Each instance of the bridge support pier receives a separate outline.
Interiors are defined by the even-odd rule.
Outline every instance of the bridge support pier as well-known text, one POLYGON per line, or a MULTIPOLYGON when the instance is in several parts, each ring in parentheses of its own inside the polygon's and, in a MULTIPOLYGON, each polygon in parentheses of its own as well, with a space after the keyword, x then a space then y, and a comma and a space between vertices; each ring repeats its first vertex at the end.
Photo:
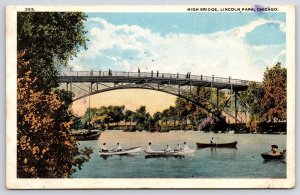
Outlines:
POLYGON ((235 116, 234 114, 235 118, 235 124, 237 124, 237 97, 236 93, 238 92, 234 91, 234 106, 235 116))
POLYGON ((217 96, 216 99, 216 105, 218 110, 219 108, 219 89, 217 87, 216 92, 217 92, 216 95, 217 96))

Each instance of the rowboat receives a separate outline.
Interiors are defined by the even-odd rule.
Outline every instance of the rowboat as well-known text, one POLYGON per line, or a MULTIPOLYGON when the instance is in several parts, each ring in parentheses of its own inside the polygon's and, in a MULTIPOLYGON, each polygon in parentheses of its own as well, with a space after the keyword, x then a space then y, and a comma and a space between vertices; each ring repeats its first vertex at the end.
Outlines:
POLYGON ((143 146, 137 146, 139 147, 127 148, 129 149, 124 149, 121 151, 114 151, 112 150, 107 152, 103 152, 99 151, 101 157, 102 156, 118 155, 126 155, 136 153, 141 151, 142 147, 143 146))
POLYGON ((80 141, 89 140, 96 140, 100 137, 101 133, 101 131, 74 131, 73 133, 72 131, 72 135, 76 138, 76 140, 80 141))
POLYGON ((186 150, 174 151, 179 155, 185 155, 192 154, 196 151, 191 149, 190 150, 186 150))
POLYGON ((280 160, 285 158, 285 153, 281 152, 282 153, 276 154, 265 153, 261 154, 262 158, 264 158, 266 160, 280 160))
POLYGON ((234 141, 236 142, 226 143, 217 143, 213 144, 209 143, 195 143, 197 144, 197 148, 203 148, 210 147, 225 148, 236 148, 236 146, 238 142, 234 141))
POLYGON ((157 157, 181 157, 186 155, 191 154, 195 152, 195 150, 183 150, 179 151, 172 151, 168 152, 164 151, 144 151, 147 155, 146 154, 146 158, 157 157))

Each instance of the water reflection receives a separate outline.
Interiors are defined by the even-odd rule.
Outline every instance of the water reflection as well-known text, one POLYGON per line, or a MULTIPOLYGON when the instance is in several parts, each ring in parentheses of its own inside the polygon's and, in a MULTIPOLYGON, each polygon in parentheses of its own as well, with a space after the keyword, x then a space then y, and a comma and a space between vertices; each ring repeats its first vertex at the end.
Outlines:
POLYGON ((270 165, 274 164, 273 165, 282 163, 285 164, 286 164, 286 160, 284 159, 264 159, 263 162, 263 164, 267 164, 268 163, 270 165))
POLYGON ((220 160, 224 160, 235 159, 236 157, 236 149, 228 148, 220 148, 212 147, 210 148, 211 154, 211 159, 220 160))
POLYGON ((139 153, 135 154, 125 154, 111 155, 101 155, 99 156, 105 160, 107 160, 109 158, 116 158, 122 160, 122 158, 132 158, 136 156, 138 156, 142 153, 139 153))
POLYGON ((147 155, 146 154, 145 159, 154 158, 171 158, 182 159, 186 157, 183 155, 147 155))

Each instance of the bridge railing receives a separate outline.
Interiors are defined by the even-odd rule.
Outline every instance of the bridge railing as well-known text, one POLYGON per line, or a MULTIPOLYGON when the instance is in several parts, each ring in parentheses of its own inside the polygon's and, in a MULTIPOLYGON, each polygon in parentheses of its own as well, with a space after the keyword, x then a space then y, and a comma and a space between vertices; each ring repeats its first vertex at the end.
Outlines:
POLYGON ((248 82, 247 80, 233 79, 229 77, 228 78, 209 76, 199 75, 177 74, 166 73, 154 72, 133 72, 113 71, 69 71, 65 72, 62 72, 61 75, 64 76, 76 76, 80 77, 84 76, 91 77, 91 76, 96 77, 107 77, 111 76, 118 77, 127 77, 148 78, 154 78, 152 77, 159 78, 178 79, 187 80, 204 81, 208 82, 225 83, 229 83, 239 85, 248 85, 249 80, 248 82))

